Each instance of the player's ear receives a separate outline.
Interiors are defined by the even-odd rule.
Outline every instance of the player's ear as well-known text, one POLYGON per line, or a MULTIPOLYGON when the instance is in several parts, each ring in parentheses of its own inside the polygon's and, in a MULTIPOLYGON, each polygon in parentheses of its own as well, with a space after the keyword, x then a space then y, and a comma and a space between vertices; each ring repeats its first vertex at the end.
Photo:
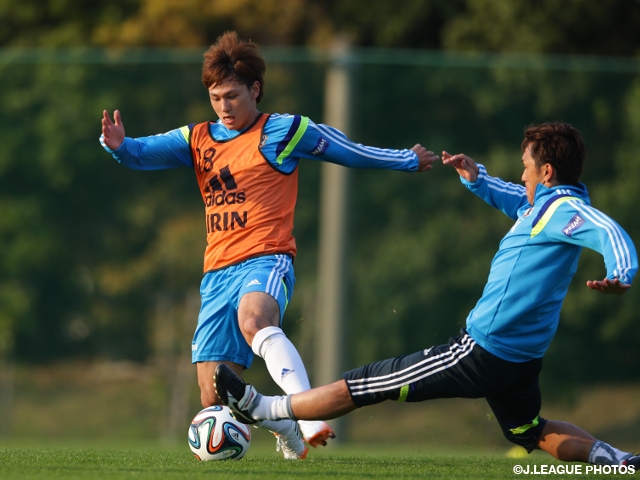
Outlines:
POLYGON ((253 98, 256 99, 257 99, 259 95, 261 90, 261 86, 260 82, 256 80, 253 84, 251 88, 251 93, 253 98))
POLYGON ((557 183, 557 173, 555 168, 551 164, 547 163, 542 166, 542 168, 543 178, 545 183, 557 183))

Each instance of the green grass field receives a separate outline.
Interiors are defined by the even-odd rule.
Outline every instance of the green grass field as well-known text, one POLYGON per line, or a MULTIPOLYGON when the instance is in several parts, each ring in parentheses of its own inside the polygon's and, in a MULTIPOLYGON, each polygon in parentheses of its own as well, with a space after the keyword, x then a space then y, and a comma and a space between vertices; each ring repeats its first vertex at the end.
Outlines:
MULTIPOLYGON (((272 448, 265 445, 253 446, 245 458, 241 460, 202 462, 195 460, 186 447, 91 447, 87 448, 55 446, 39 447, 17 446, 0 446, 0 478, 4 480, 23 479, 107 480, 116 479, 224 479, 235 480, 334 479, 494 479, 514 478, 540 475, 516 475, 513 471, 515 465, 529 466, 532 472, 535 465, 557 468, 560 463, 538 453, 523 459, 511 459, 501 455, 472 452, 438 453, 417 447, 394 447, 346 445, 310 452, 309 459, 302 461, 284 461, 272 448)), ((548 474, 543 476, 556 478, 625 478, 629 475, 599 475, 585 472, 581 474, 548 474)))

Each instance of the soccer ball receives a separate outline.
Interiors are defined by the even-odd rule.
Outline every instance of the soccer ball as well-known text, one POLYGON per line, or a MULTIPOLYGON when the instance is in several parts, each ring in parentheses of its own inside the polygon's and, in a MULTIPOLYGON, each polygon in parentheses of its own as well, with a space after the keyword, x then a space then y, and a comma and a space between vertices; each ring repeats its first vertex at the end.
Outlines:
POLYGON ((203 461, 214 460, 240 459, 247 453, 251 439, 250 427, 237 421, 228 407, 215 405, 204 409, 195 416, 190 425, 188 435, 189 446, 196 458, 203 461))

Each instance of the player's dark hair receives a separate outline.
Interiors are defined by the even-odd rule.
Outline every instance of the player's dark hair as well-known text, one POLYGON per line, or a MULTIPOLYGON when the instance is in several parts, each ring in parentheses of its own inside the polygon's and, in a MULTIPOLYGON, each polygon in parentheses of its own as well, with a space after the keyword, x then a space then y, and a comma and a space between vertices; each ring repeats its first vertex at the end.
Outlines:
POLYGON ((531 146, 531 155, 538 167, 548 163, 552 165, 556 172, 557 181, 561 184, 572 185, 577 184, 582 173, 586 154, 585 146, 581 134, 570 124, 563 122, 549 122, 538 125, 533 125, 526 128, 523 141, 521 147, 523 152, 531 146))
POLYGON ((266 64, 257 47, 252 41, 240 41, 236 32, 230 31, 218 37, 217 41, 204 54, 204 59, 202 71, 202 81, 207 90, 213 85, 219 85, 228 81, 236 81, 245 85, 250 89, 256 80, 260 83, 260 90, 256 102, 260 102, 263 96, 264 86, 264 74, 266 70, 266 64))

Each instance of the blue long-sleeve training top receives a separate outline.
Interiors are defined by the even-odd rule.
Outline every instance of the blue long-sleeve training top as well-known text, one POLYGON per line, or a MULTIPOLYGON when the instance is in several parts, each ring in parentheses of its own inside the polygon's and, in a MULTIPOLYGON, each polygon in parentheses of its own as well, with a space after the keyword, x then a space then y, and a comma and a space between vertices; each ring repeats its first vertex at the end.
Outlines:
POLYGON ((495 355, 509 361, 520 362, 542 357, 551 343, 558 326, 561 307, 571 280, 576 271, 582 247, 587 247, 603 255, 607 277, 630 285, 638 267, 638 258, 633 242, 625 231, 611 218, 591 206, 586 187, 582 183, 576 186, 562 185, 550 188, 538 184, 533 207, 528 202, 525 188, 488 175, 485 167, 479 164, 479 174, 476 182, 471 183, 460 177, 463 184, 490 205, 502 211, 516 222, 500 243, 499 249, 493 259, 487 283, 481 297, 467 318, 467 331, 478 344, 495 355))
MULTIPOLYGON (((264 127, 260 150, 267 161, 276 169, 284 173, 290 173, 295 170, 301 158, 325 161, 353 168, 376 168, 415 172, 418 168, 418 157, 414 152, 408 149, 397 150, 372 147, 356 143, 347 138, 341 131, 329 126, 315 123, 307 117, 287 114, 271 114, 264 127)), ((159 135, 134 138, 126 137, 121 146, 115 150, 108 149, 101 138, 102 146, 115 157, 117 161, 130 168, 140 170, 152 170, 181 167, 194 167, 188 142, 189 132, 193 125, 188 125, 159 135)), ((210 127, 211 134, 216 141, 223 141, 233 138, 243 131, 228 130, 221 122, 211 122, 210 127)))

